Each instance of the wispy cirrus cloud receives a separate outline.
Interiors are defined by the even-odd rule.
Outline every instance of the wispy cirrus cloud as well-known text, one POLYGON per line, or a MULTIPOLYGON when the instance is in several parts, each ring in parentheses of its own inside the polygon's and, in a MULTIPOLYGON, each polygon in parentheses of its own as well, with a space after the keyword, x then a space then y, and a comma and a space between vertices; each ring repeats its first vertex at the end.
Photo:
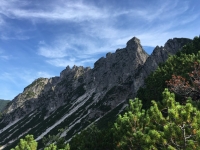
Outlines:
MULTIPOLYGON (((161 1, 154 1, 154 3, 149 3, 150 7, 146 3, 142 3, 139 5, 143 6, 143 9, 136 7, 135 8, 129 7, 125 9, 121 8, 116 9, 106 6, 100 9, 97 5, 83 1, 71 1, 63 2, 62 0, 54 1, 50 1, 44 6, 38 5, 38 3, 29 2, 19 3, 19 0, 13 0, 12 3, 4 0, 2 4, 0 4, 0 11, 9 18, 30 20, 31 21, 35 20, 37 22, 56 23, 62 22, 69 23, 78 22, 77 26, 79 29, 79 33, 65 35, 65 33, 59 33, 53 41, 45 41, 46 43, 39 44, 37 54, 45 57, 47 62, 51 64, 72 64, 76 63, 81 64, 75 61, 84 57, 85 61, 78 61, 82 63, 100 53, 105 53, 110 51, 114 51, 118 48, 124 47, 127 41, 134 36, 136 36, 141 39, 142 44, 149 46, 155 46, 159 44, 164 44, 168 38, 172 38, 175 32, 171 29, 176 27, 181 24, 186 24, 198 19, 197 15, 192 17, 180 16, 189 9, 189 2, 186 1, 182 2, 180 0, 160 2, 161 1), (118 23, 126 27, 119 28, 118 23), (125 15, 126 20, 120 20, 120 17, 124 18, 125 15), (127 24, 126 22, 131 22, 133 26, 127 24), (166 35, 158 39, 158 37, 162 35, 166 35), (33 7, 28 7, 33 4, 33 7), (137 21, 131 21, 135 19, 137 21)), ((1 39, 9 39, 9 36, 0 35, 1 39)), ((23 33, 21 36, 16 38, 23 40, 23 33)), ((25 35, 24 39, 26 39, 25 35)))
POLYGON ((90 65, 98 59, 92 58, 82 59, 82 60, 74 58, 67 58, 63 59, 65 58, 61 58, 59 59, 50 59, 46 61, 48 63, 54 66, 59 67, 64 67, 68 66, 73 67, 74 65, 79 66, 81 66, 94 67, 90 65))
POLYGON ((40 77, 50 78, 53 77, 53 74, 51 74, 47 72, 43 71, 40 71, 36 73, 36 76, 37 78, 40 77))
POLYGON ((56 38, 56 42, 52 43, 51 47, 45 44, 39 44, 38 52, 37 53, 45 57, 45 61, 50 64, 59 67, 65 67, 68 65, 72 67, 74 65, 88 66, 88 65, 93 63, 100 57, 99 54, 106 54, 106 53, 117 49, 115 44, 109 44, 101 45, 97 39, 97 41, 93 41, 87 38, 85 38, 81 36, 77 37, 73 35, 69 37, 66 35, 67 36, 58 37, 56 38))
MULTIPOLYGON (((36 3, 32 2, 20 3, 22 2, 18 0, 14 0, 11 2, 3 0, 3 1, 0 5, 0 12, 6 16, 12 18, 36 19, 54 20, 71 21, 81 21, 86 20, 103 18, 107 17, 107 13, 105 13, 100 8, 87 4, 87 5, 81 2, 83 1, 68 1, 64 2, 60 0, 56 1, 49 1, 49 3, 45 3, 45 5, 40 5, 36 3), (31 10, 29 6, 33 4, 35 4, 35 7, 31 8, 31 10)), ((41 20, 39 21, 43 21, 45 20, 41 20)))
MULTIPOLYGON (((195 20, 198 16, 192 18, 184 16, 180 16, 188 10, 189 6, 188 2, 179 3, 181 2, 177 0, 173 2, 171 1, 162 2, 156 1, 156 4, 152 4, 151 3, 152 7, 145 6, 144 9, 139 10, 138 8, 133 9, 131 8, 124 10, 107 10, 107 8, 104 8, 104 12, 107 19, 103 18, 98 18, 94 21, 82 22, 80 26, 80 33, 76 33, 76 35, 70 34, 66 35, 62 34, 62 37, 55 37, 56 41, 62 41, 60 42, 54 42, 51 48, 45 47, 39 47, 39 52, 42 48, 47 50, 46 54, 47 62, 52 65, 59 66, 64 66, 68 65, 73 66, 74 64, 79 65, 83 65, 87 64, 87 60, 94 58, 99 54, 104 54, 104 55, 108 52, 114 52, 118 48, 123 48, 128 40, 135 36, 141 39, 141 43, 142 45, 154 47, 158 45, 163 45, 169 39, 174 37, 174 35, 184 35, 184 32, 177 30, 175 31, 172 29, 177 27, 181 24, 185 24, 195 20), (53 53, 57 50, 58 55, 55 54, 54 60, 48 53, 53 53), (118 20, 125 15, 126 20, 118 20), (127 25, 127 22, 131 22, 133 25, 127 25), (117 25, 120 24, 125 27, 121 28, 117 25), (64 52, 60 54, 64 57, 59 57, 59 52, 64 52), (136 18, 136 23, 131 20, 136 18), (65 46, 67 41, 68 46, 65 46)), ((93 59, 94 63, 95 59, 93 59)))
POLYGON ((162 20, 164 21, 169 19, 171 20, 179 15, 180 15, 189 9, 189 3, 186 1, 182 1, 180 4, 180 0, 176 0, 172 1, 167 1, 163 2, 159 1, 154 1, 150 7, 144 3, 143 2, 144 9, 138 9, 137 12, 138 16, 139 16, 146 20, 147 21, 151 22, 156 20, 157 21, 162 20))
POLYGON ((106 10, 107 9, 103 10, 102 9, 95 6, 87 3, 83 3, 82 1, 75 1, 77 2, 71 1, 63 2, 62 0, 54 1, 49 1, 49 2, 42 5, 44 3, 40 2, 40 3, 28 1, 22 2, 18 0, 14 0, 10 1, 3 0, 0 4, 0 24, 4 29, 0 29, 2 31, 0 35, 0 39, 4 40, 15 39, 22 40, 26 40, 30 38, 28 34, 26 33, 27 29, 28 28, 23 28, 23 25, 17 26, 13 26, 12 20, 21 21, 29 21, 32 25, 33 26, 38 23, 57 23, 55 24, 66 22, 64 23, 72 22, 76 22, 93 21, 101 19, 104 19, 110 16, 111 13, 106 10), (20 33, 17 32, 21 30, 25 31, 20 33))
POLYGON ((68 54, 67 52, 70 47, 66 42, 64 43, 62 43, 58 42, 60 43, 54 42, 56 43, 52 45, 42 44, 39 45, 38 54, 48 58, 61 58, 69 55, 68 54))
MULTIPOLYGON (((2 2, 0 5, 0 12, 9 18, 20 20, 23 19, 35 22, 45 23, 53 23, 66 22, 64 23, 72 22, 76 22, 81 23, 77 26, 80 28, 80 31, 96 37, 105 38, 112 40, 117 38, 119 35, 123 38, 133 36, 135 35, 135 32, 149 32, 145 29, 152 28, 157 29, 167 27, 160 26, 160 24, 166 24, 169 26, 164 30, 169 30, 170 28, 178 25, 181 19, 183 24, 189 23, 199 17, 195 17, 191 18, 186 16, 182 18, 178 17, 188 10, 190 5, 188 1, 182 1, 178 0, 161 2, 162 1, 155 1, 146 5, 146 2, 139 5, 142 7, 129 7, 125 9, 123 8, 116 8, 109 6, 101 7, 101 8, 94 4, 90 3, 86 1, 69 1, 65 2, 61 0, 55 1, 50 1, 44 5, 40 4, 36 2, 27 1, 23 2, 16 0, 8 1, 2 0, 2 2), (117 24, 122 24, 126 27, 124 29, 118 28, 117 24), (126 20, 122 17, 122 20, 118 17, 125 15, 126 20), (130 25, 126 25, 126 22, 131 22, 130 25), (31 4, 34 7, 30 7, 31 4), (141 22, 138 24, 137 22, 141 22), (125 34, 122 33, 125 32, 125 34)), ((16 39, 28 39, 28 37, 22 35, 19 37, 16 36, 16 39)), ((1 39, 9 39, 9 36, 5 35, 1 35, 1 39)), ((2 21, 5 22, 5 20, 2 21)))

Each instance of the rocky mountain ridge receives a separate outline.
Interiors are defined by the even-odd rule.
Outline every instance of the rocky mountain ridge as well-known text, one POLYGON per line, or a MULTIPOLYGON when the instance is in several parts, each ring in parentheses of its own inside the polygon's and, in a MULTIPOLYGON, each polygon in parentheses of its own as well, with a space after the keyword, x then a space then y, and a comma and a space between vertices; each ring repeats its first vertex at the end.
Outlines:
POLYGON ((13 101, 3 111, 4 115, 0 121, 0 145, 5 145, 9 143, 15 143, 17 139, 18 139, 26 134, 33 134, 38 141, 44 136, 51 134, 56 134, 58 129, 63 127, 68 126, 68 132, 63 134, 68 140, 71 136, 85 128, 92 122, 99 120, 114 110, 116 115, 122 110, 126 104, 126 100, 135 96, 137 91, 144 83, 144 79, 153 71, 158 67, 158 64, 163 62, 168 58, 169 54, 173 55, 183 46, 191 41, 190 39, 182 38, 169 39, 163 47, 156 47, 150 56, 144 51, 140 43, 140 40, 135 37, 127 42, 126 48, 116 50, 116 53, 107 53, 106 58, 102 57, 95 63, 93 69, 75 66, 71 68, 68 66, 60 73, 60 77, 54 77, 49 79, 45 78, 40 78, 36 80, 30 85, 26 87, 22 93, 15 97, 13 101))

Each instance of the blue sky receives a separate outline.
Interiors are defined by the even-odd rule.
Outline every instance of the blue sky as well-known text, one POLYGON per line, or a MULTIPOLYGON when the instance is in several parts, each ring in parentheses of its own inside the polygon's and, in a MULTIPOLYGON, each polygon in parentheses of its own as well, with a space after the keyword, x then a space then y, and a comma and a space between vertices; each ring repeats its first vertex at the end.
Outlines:
POLYGON ((158 45, 162 46, 168 39, 176 37, 183 37, 192 38, 200 34, 200 4, 199 0, 168 0, 164 1, 160 0, 107 0, 8 0, 0 0, 0 99, 12 99, 18 94, 22 92, 25 87, 38 77, 48 77, 59 76, 60 72, 68 65, 72 67, 74 65, 90 66, 93 67, 93 63, 99 58, 103 56, 108 52, 115 52, 116 49, 125 47, 128 40, 135 36, 139 38, 146 51, 151 54, 152 48, 158 45))

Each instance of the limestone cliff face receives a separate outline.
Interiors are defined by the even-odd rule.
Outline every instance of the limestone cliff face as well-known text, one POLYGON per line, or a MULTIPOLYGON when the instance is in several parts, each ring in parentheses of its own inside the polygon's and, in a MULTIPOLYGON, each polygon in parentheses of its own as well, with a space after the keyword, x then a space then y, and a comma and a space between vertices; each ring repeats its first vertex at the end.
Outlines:
POLYGON ((114 86, 124 82, 129 76, 136 73, 135 71, 139 65, 143 65, 148 57, 148 55, 143 49, 140 43, 140 40, 135 37, 133 38, 127 42, 127 44, 126 48, 122 49, 118 49, 115 53, 108 53, 106 54, 106 58, 101 58, 94 64, 94 68, 91 71, 89 75, 86 75, 89 77, 86 81, 87 84, 92 81, 95 85, 94 86, 99 90, 97 91, 101 91, 106 88, 108 89, 114 86))
POLYGON ((0 121, 0 145, 3 145, 11 141, 14 141, 25 134, 34 134, 39 141, 42 137, 56 132, 59 128, 68 126, 69 130, 67 135, 63 135, 68 139, 74 134, 83 129, 92 122, 96 121, 117 108, 116 114, 120 112, 124 107, 128 98, 134 98, 135 95, 140 86, 144 85, 144 79, 153 71, 157 68, 159 63, 164 62, 168 58, 169 54, 175 54, 182 46, 191 41, 191 40, 183 38, 176 38, 168 40, 164 46, 165 47, 156 47, 150 56, 144 51, 140 43, 140 40, 135 37, 127 42, 127 46, 122 49, 117 49, 115 53, 107 53, 106 58, 102 57, 95 63, 93 69, 75 66, 71 68, 68 66, 61 72, 59 77, 54 77, 49 79, 45 78, 40 78, 36 80, 30 85, 24 89, 24 92, 15 97, 13 101, 4 110, 4 116, 0 121))

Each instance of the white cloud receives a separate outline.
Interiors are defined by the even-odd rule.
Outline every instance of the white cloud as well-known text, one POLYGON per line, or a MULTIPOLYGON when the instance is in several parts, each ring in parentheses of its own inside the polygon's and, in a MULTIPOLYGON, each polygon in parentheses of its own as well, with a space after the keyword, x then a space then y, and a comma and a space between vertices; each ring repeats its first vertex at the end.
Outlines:
POLYGON ((63 46, 59 48, 60 47, 53 48, 49 46, 43 46, 39 48, 39 50, 38 54, 49 58, 60 58, 64 57, 68 55, 66 49, 66 48, 67 47, 63 46))
POLYGON ((43 19, 39 21, 49 20, 51 21, 55 20, 69 21, 79 21, 95 19, 103 18, 107 17, 107 13, 104 13, 101 9, 91 5, 82 3, 81 1, 69 1, 65 2, 61 1, 51 2, 45 4, 45 7, 41 5, 43 7, 38 7, 34 9, 26 9, 25 5, 26 6, 32 5, 31 3, 27 3, 19 4, 22 2, 18 0, 15 0, 13 4, 7 1, 3 1, 3 2, 0 6, 0 12, 8 17, 13 18, 35 19, 43 19))
MULTIPOLYGON (((169 38, 173 38, 175 34, 179 35, 183 33, 177 30, 176 32, 170 29, 177 27, 181 24, 185 24, 195 20, 198 16, 187 18, 186 16, 181 18, 185 20, 180 20, 179 16, 181 15, 189 9, 189 2, 185 1, 183 2, 178 0, 172 1, 155 1, 148 6, 144 3, 140 7, 127 7, 126 9, 107 6, 100 8, 96 5, 87 3, 82 1, 71 1, 65 2, 60 0, 56 1, 51 1, 44 6, 33 2, 20 3, 19 0, 13 0, 12 3, 4 0, 0 5, 0 12, 7 16, 9 18, 33 20, 39 21, 43 23, 47 23, 44 21, 55 21, 52 23, 69 22, 73 23, 78 21, 77 27, 79 31, 73 35, 62 33, 57 34, 54 41, 48 41, 40 41, 39 47, 37 53, 42 56, 46 57, 46 61, 51 64, 57 66, 63 66, 76 64, 80 64, 100 53, 114 52, 118 48, 123 48, 128 40, 135 36, 141 39, 141 44, 147 46, 165 45, 164 44, 169 38), (118 24, 126 27, 119 28, 118 24), (119 20, 120 16, 124 16, 123 15, 127 17, 123 17, 119 20), (33 5, 33 8, 28 6, 33 5), (131 23, 129 25, 125 22, 131 23), (80 62, 76 61, 80 59, 80 62)), ((1 35, 2 40, 10 37, 1 35)))
POLYGON ((43 71, 30 70, 26 70, 26 71, 15 73, 16 78, 15 76, 15 78, 18 82, 19 78, 25 85, 27 85, 31 83, 36 79, 41 77, 45 78, 49 78, 54 76, 53 75, 47 72, 43 71), (18 77, 18 81, 17 79, 18 77))
POLYGON ((107 52, 114 51, 117 49, 116 44, 111 44, 105 43, 102 45, 97 41, 93 41, 89 39, 87 38, 89 37, 78 36, 78 37, 71 35, 70 38, 67 34, 66 36, 58 37, 56 38, 56 42, 54 42, 51 46, 47 46, 44 41, 39 43, 43 43, 44 44, 39 44, 38 53, 38 54, 43 56, 46 57, 46 62, 54 66, 61 67, 66 67, 67 65, 71 66, 75 65, 86 66, 93 63, 99 58, 95 57, 100 54, 104 53, 106 54, 107 52), (66 43, 67 40, 67 45, 66 43))
POLYGON ((54 66, 59 67, 65 67, 69 65, 71 67, 75 66, 74 65, 78 66, 82 66, 89 67, 88 63, 89 64, 91 64, 97 60, 98 59, 93 58, 89 58, 81 60, 78 60, 74 58, 70 58, 72 59, 55 59, 47 60, 47 64, 48 63, 54 66))
POLYGON ((49 78, 54 76, 48 73, 49 72, 40 71, 38 73, 37 71, 37 76, 35 77, 40 78, 38 77, 49 78))
POLYGON ((159 1, 158 3, 154 4, 153 2, 151 6, 144 4, 145 7, 142 9, 129 9, 125 11, 121 14, 126 14, 125 18, 132 19, 131 24, 127 25, 127 20, 121 20, 115 21, 115 18, 110 17, 108 20, 101 20, 99 23, 98 21, 89 23, 83 28, 84 34, 90 35, 92 37, 96 38, 105 39, 102 45, 114 45, 119 47, 121 46, 125 46, 125 43, 134 36, 140 38, 142 43, 147 46, 152 46, 161 45, 165 43, 169 38, 173 38, 174 36, 182 34, 182 31, 174 31, 173 28, 179 27, 181 23, 185 23, 193 21, 198 17, 192 17, 192 19, 189 17, 184 15, 182 18, 179 17, 187 11, 188 11, 189 6, 188 2, 181 2, 177 0, 175 1, 167 1, 163 2, 159 1), (120 24, 124 24, 125 27, 121 28, 117 27, 118 22, 120 24))
MULTIPOLYGON (((9 18, 14 18, 19 20, 24 19, 32 21, 41 22, 50 21, 50 23, 58 23, 59 21, 70 22, 79 22, 80 33, 82 32, 88 36, 95 37, 103 39, 107 39, 108 42, 116 41, 120 41, 120 39, 126 39, 135 35, 147 33, 147 34, 152 33, 152 29, 155 31, 160 29, 161 33, 164 31, 169 30, 173 27, 179 25, 181 21, 178 16, 189 10, 189 2, 177 0, 173 1, 155 1, 148 5, 146 5, 146 1, 138 7, 127 7, 126 9, 120 8, 115 8, 110 6, 106 6, 101 8, 96 5, 87 3, 83 1, 68 1, 66 2, 61 0, 55 1, 50 1, 44 5, 36 2, 22 2, 18 0, 14 0, 10 1, 2 0, 0 7, 0 12, 9 18), (119 20, 116 18, 123 15, 126 15, 126 19, 132 20, 132 25, 126 25, 126 20, 121 19, 119 20), (126 27, 118 29, 117 25, 119 23, 125 25, 126 27), (29 6, 33 5, 33 7, 29 6)), ((47 57, 54 57, 56 54, 50 49, 57 49, 50 47, 45 46, 40 48, 40 54, 47 57)), ((65 47, 57 47, 59 57, 67 55, 66 50, 59 50, 65 47)), ((188 23, 198 18, 196 17, 192 17, 193 19, 190 18, 189 20, 187 16, 183 18, 182 23, 188 23)), ((12 37, 6 35, 1 34, 0 39, 8 39, 12 37)), ((22 34, 22 35, 15 38, 24 39, 28 39, 28 37, 22 34)))
POLYGON ((54 66, 59 67, 65 67, 69 65, 71 67, 75 65, 80 65, 76 63, 78 62, 76 62, 72 59, 66 60, 68 59, 50 59, 52 60, 47 60, 47 64, 48 63, 54 66))
POLYGON ((199 15, 197 14, 195 14, 186 18, 182 18, 184 19, 180 20, 180 24, 187 24, 196 20, 197 18, 198 20, 199 15))
POLYGON ((142 18, 148 21, 152 21, 154 20, 170 18, 178 15, 184 12, 188 9, 188 5, 186 2, 182 2, 180 7, 180 1, 177 0, 175 1, 156 2, 156 4, 152 3, 151 6, 147 6, 145 2, 142 6, 143 9, 132 8, 120 9, 109 7, 108 6, 101 8, 97 6, 86 3, 82 1, 70 1, 64 2, 60 0, 47 3, 43 6, 44 5, 38 5, 35 1, 35 3, 26 2, 22 3, 18 0, 14 0, 11 2, 3 0, 0 5, 0 12, 6 16, 10 18, 22 19, 26 19, 30 20, 39 19, 38 21, 42 22, 46 20, 53 21, 62 21, 81 22, 86 21, 111 19, 112 20, 117 17, 122 15, 126 15, 135 18, 142 18), (30 8, 29 5, 36 5, 37 7, 30 8), (28 7, 29 9, 25 8, 28 7))

